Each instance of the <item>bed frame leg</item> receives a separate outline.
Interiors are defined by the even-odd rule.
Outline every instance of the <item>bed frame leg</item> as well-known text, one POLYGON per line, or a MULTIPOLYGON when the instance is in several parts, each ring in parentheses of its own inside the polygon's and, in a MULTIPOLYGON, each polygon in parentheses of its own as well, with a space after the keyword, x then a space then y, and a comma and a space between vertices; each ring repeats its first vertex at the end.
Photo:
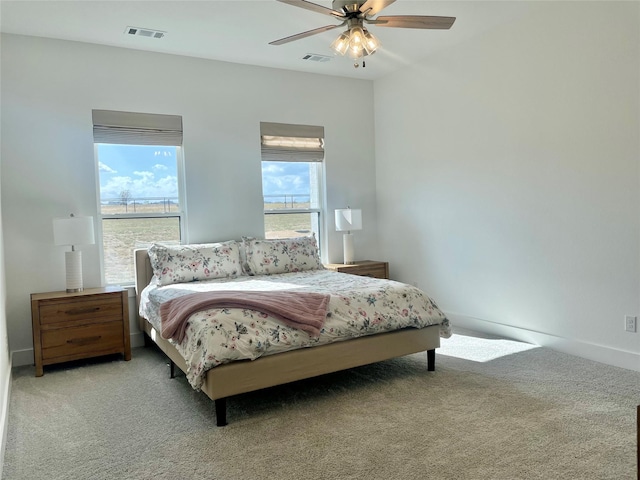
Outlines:
POLYGON ((144 346, 146 348, 148 348, 152 346, 153 344, 152 340, 150 338, 147 333, 143 332, 144 346))
POLYGON ((427 366, 428 371, 435 371, 435 349, 432 349, 427 351, 427 366))
POLYGON ((216 417, 216 423, 218 427, 222 427, 227 425, 226 416, 226 398, 222 398, 214 400, 215 405, 216 417))
POLYGON ((175 378, 175 364, 171 359, 170 361, 170 377, 171 379, 175 378))

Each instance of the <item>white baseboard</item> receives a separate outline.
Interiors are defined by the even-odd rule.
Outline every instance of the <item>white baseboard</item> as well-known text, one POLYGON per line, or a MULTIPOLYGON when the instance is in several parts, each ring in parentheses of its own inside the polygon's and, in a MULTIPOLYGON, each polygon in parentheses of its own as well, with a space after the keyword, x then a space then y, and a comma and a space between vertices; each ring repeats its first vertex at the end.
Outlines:
MULTIPOLYGON (((636 371, 640 371, 640 354, 637 353, 560 337, 545 333, 521 328, 450 312, 445 312, 452 325, 490 334, 497 335, 528 343, 551 348, 555 350, 611 365, 636 371)), ((33 348, 12 352, 12 366, 34 365, 34 359, 33 348)), ((131 347, 137 347, 144 346, 144 337, 142 332, 135 332, 130 335, 131 347)))
POLYGON ((610 365, 640 372, 640 353, 633 352, 556 336, 546 333, 503 324, 487 320, 480 319, 461 314, 445 312, 451 323, 455 327, 465 328, 476 331, 501 336, 520 341, 550 348, 554 350, 610 365))
POLYGON ((34 351, 32 347, 27 349, 19 350, 15 350, 11 352, 11 357, 12 365, 15 367, 29 365, 34 365, 34 351))
POLYGON ((141 331, 136 333, 132 333, 130 336, 131 348, 138 347, 144 346, 144 335, 141 331))
POLYGON ((0 406, 0 436, 1 434, 0 443, 0 478, 2 478, 8 430, 9 409, 10 401, 12 377, 12 369, 11 358, 9 358, 8 371, 0 377, 5 379, 5 385, 0 385, 0 389, 3 393, 2 398, 2 403, 0 406))

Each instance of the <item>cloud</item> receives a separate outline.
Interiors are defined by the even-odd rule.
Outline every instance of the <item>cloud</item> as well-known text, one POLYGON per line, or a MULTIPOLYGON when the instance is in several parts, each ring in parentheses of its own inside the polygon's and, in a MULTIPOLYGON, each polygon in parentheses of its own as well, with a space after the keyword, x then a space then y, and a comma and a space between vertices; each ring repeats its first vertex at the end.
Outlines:
POLYGON ((168 170, 168 167, 166 165, 160 164, 155 164, 153 168, 157 170, 168 170))
POLYGON ((146 171, 134 171, 133 174, 149 180, 151 180, 154 178, 154 174, 152 172, 146 171))
POLYGON ((300 175, 284 175, 280 176, 263 176, 263 191, 265 195, 271 195, 298 194, 309 195, 309 179, 301 177, 300 175))
POLYGON ((285 169, 282 165, 271 162, 265 163, 264 161, 262 165, 262 170, 263 174, 278 174, 284 172, 285 169))
POLYGON ((134 173, 135 177, 125 176, 118 176, 110 178, 101 188, 101 200, 106 201, 108 200, 119 199, 121 190, 129 190, 133 199, 158 198, 178 198, 178 186, 177 177, 169 175, 158 179, 155 178, 152 172, 139 171, 134 173))
POLYGON ((99 171, 100 171, 108 173, 112 173, 113 174, 118 172, 104 163, 102 162, 98 162, 99 167, 99 171))
POLYGON ((289 162, 262 162, 263 194, 267 196, 282 195, 309 195, 310 191, 309 165, 305 163, 289 162))

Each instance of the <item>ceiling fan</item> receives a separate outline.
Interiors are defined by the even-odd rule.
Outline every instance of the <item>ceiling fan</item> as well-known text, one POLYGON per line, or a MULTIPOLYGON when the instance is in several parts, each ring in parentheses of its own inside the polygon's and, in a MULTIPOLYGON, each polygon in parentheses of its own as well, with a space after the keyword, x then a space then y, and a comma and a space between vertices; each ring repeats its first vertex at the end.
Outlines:
POLYGON ((271 45, 281 45, 347 25, 347 29, 331 44, 331 48, 337 53, 343 55, 347 54, 356 60, 355 67, 359 66, 357 59, 373 54, 380 47, 380 42, 365 28, 364 23, 383 27, 425 29, 450 29, 456 17, 404 15, 405 16, 384 16, 372 17, 397 0, 333 0, 331 9, 305 0, 276 0, 283 3, 331 16, 338 20, 342 20, 342 23, 335 25, 329 25, 300 33, 270 42, 271 45))

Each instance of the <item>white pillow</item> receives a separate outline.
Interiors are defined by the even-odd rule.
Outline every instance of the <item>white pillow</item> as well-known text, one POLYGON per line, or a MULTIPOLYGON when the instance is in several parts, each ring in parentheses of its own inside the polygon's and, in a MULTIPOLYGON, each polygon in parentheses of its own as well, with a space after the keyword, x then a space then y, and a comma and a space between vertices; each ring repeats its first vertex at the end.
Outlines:
POLYGON ((242 274, 239 251, 240 247, 236 240, 226 242, 207 244, 173 245, 153 244, 148 251, 151 265, 160 285, 167 285, 177 283, 182 283, 209 279, 234 277, 242 274))
POLYGON ((246 256, 245 271, 251 275, 272 274, 324 269, 320 259, 315 235, 308 237, 302 237, 283 239, 270 239, 262 240, 243 236, 243 242, 246 256))

